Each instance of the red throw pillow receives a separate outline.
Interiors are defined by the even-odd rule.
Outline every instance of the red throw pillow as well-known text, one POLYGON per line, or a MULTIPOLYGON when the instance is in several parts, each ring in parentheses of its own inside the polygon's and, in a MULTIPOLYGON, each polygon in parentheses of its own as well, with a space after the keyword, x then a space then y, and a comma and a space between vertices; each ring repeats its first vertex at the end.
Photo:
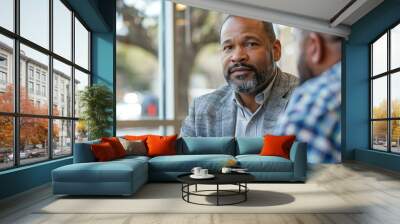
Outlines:
POLYGON ((126 151, 123 147, 123 145, 122 145, 117 137, 103 137, 101 140, 101 142, 106 142, 110 143, 110 144, 115 152, 116 157, 118 158, 125 157, 126 155, 126 151))
POLYGON ((116 157, 115 152, 110 143, 106 142, 104 142, 97 144, 93 144, 91 145, 91 149, 96 159, 96 160, 101 162, 103 161, 107 161, 112 160, 117 158, 117 155, 116 157))
POLYGON ((290 149, 292 145, 296 138, 296 135, 282 136, 264 135, 264 142, 263 147, 260 153, 260 155, 265 156, 278 156, 283 157, 287 159, 290 159, 290 149))
POLYGON ((175 155, 176 153, 176 143, 177 135, 168 136, 164 136, 150 135, 152 136, 148 136, 146 142, 147 142, 148 150, 148 156, 155 157, 153 156, 170 155, 175 155))

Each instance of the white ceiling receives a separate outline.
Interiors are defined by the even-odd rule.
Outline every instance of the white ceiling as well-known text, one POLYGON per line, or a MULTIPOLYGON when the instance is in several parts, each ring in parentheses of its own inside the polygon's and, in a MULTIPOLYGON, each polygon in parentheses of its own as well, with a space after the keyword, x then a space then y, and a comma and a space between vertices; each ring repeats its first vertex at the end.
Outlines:
POLYGON ((293 14, 325 20, 328 21, 348 3, 352 0, 251 0, 247 1, 239 0, 225 0, 229 2, 243 3, 254 6, 269 9, 273 9, 275 10, 293 14))
POLYGON ((269 21, 271 22, 303 29, 332 34, 344 37, 347 37, 350 33, 350 26, 374 8, 384 1, 382 0, 246 0, 171 0, 175 2, 197 7, 218 11, 225 13, 269 21), (347 10, 340 11, 348 5, 347 10))

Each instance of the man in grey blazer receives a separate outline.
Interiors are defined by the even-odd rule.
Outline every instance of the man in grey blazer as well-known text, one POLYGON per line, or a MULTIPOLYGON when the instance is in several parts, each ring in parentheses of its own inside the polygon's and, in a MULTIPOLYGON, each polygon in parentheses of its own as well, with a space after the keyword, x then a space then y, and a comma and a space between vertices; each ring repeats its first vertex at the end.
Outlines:
POLYGON ((275 63, 281 58, 281 46, 279 40, 277 40, 271 23, 235 16, 228 16, 222 26, 220 33, 220 43, 222 47, 222 60, 224 76, 228 84, 208 94, 196 98, 189 109, 189 113, 181 128, 181 136, 219 137, 224 136, 261 136, 272 133, 279 115, 283 112, 294 89, 298 84, 298 77, 282 72, 275 63))

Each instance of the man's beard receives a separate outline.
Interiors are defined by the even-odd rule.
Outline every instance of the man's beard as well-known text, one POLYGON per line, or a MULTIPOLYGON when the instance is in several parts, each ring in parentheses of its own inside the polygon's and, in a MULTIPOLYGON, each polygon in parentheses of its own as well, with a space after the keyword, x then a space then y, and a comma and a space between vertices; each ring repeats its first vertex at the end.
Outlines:
POLYGON ((306 59, 304 52, 305 51, 302 51, 298 60, 298 64, 297 66, 299 74, 301 84, 314 77, 311 69, 308 67, 305 59, 306 59))
POLYGON ((248 64, 242 63, 237 63, 229 68, 226 75, 224 76, 230 87, 236 92, 249 94, 250 93, 257 93, 261 91, 266 85, 269 80, 273 77, 275 65, 273 63, 268 67, 267 71, 259 71, 253 66, 248 64), (236 67, 244 67, 248 69, 249 69, 249 71, 253 73, 252 75, 252 79, 248 80, 240 80, 241 79, 234 80, 231 79, 231 69, 235 68, 236 67))

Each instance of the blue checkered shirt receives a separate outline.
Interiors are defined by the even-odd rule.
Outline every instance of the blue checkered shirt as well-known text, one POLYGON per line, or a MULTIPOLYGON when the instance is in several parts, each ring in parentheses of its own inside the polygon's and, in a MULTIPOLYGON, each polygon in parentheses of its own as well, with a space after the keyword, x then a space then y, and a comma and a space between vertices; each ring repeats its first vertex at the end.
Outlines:
POLYGON ((279 120, 276 127, 275 134, 280 135, 296 135, 296 140, 308 143, 307 154, 307 159, 309 163, 336 163, 341 161, 341 153, 340 149, 341 141, 340 113, 341 101, 341 64, 337 63, 319 76, 309 80, 304 83, 295 90, 283 115, 279 120))

